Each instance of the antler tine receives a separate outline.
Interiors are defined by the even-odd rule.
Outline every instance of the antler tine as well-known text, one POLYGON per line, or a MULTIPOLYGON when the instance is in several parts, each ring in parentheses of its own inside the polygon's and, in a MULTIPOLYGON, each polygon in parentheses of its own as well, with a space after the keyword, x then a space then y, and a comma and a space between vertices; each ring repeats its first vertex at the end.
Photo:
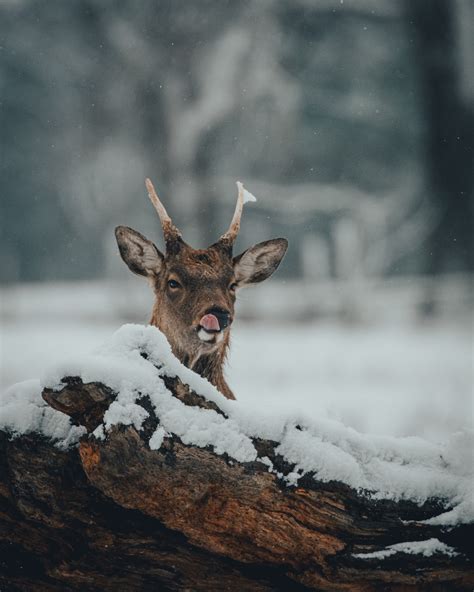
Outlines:
POLYGON ((167 248, 168 250, 172 244, 181 238, 181 233, 177 227, 173 223, 164 206, 160 200, 150 179, 146 178, 145 182, 149 197, 159 216, 162 227, 167 248))
POLYGON ((231 247, 236 239, 240 229, 241 218, 243 210, 244 200, 244 190, 243 186, 241 182, 237 181, 238 193, 237 201, 233 217, 231 223, 227 232, 222 235, 218 242, 228 243, 231 247))
POLYGON ((159 198, 153 185, 150 179, 146 178, 145 182, 149 197, 157 212, 159 216, 161 222, 171 222, 171 219, 162 203, 159 198))

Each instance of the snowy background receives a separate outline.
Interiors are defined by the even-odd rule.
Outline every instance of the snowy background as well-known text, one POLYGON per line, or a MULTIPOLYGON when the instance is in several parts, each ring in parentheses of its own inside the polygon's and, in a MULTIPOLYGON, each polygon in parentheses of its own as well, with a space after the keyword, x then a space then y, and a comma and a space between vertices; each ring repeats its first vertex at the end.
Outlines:
MULTIPOLYGON (((332 319, 297 322, 281 314, 280 319, 246 320, 245 311, 272 301, 285 286, 274 280, 274 284, 241 291, 238 309, 245 319, 236 321, 227 368, 229 382, 237 397, 265 413, 278 409, 292 411, 302 410, 309 417, 330 417, 363 432, 399 436, 418 435, 434 442, 446 441, 453 433, 472 428, 473 348, 471 319, 447 316, 432 320, 414 320, 404 312, 401 303, 383 318, 381 312, 376 321, 354 324, 332 319), (256 304, 248 305, 255 296, 256 304)), ((122 323, 130 321, 146 323, 151 298, 146 283, 137 279, 137 284, 127 296, 120 292, 123 286, 86 283, 5 288, 1 292, 5 315, 2 322, 1 378, 2 388, 20 380, 39 377, 50 367, 65 359, 90 352, 111 336, 122 323), (127 305, 133 309, 126 313, 127 305)))
POLYGON ((240 294, 227 375, 238 398, 264 410, 282 407, 334 418, 365 433, 420 436, 437 442, 473 425, 473 203, 472 144, 474 84, 472 2, 465 0, 353 0, 238 2, 207 0, 186 3, 117 1, 0 0, 1 69, 0 266, 0 387, 37 376, 61 358, 92 350, 125 322, 147 323, 152 300, 146 284, 130 274, 118 255, 112 229, 119 224, 130 225, 162 245, 159 226, 144 190, 144 176, 151 176, 167 208, 191 244, 203 247, 216 239, 228 225, 235 200, 235 181, 240 178, 259 201, 246 207, 238 249, 274 236, 288 236, 291 249, 274 279, 240 294))

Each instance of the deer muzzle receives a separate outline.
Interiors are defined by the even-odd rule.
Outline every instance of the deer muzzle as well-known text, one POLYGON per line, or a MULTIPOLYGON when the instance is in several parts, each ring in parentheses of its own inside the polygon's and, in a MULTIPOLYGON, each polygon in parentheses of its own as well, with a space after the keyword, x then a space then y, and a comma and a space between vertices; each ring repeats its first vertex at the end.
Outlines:
POLYGON ((215 308, 207 311, 205 315, 199 320, 198 335, 202 341, 215 343, 222 340, 222 332, 231 324, 231 315, 227 310, 215 308))

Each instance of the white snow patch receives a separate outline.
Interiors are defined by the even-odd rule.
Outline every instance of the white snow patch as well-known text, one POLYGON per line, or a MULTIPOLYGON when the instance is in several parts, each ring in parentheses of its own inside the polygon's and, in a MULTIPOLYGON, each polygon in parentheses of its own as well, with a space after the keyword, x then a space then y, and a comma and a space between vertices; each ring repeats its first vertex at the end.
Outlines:
POLYGON ((95 438, 101 440, 105 440, 106 438, 106 436, 103 423, 102 425, 101 423, 92 433, 95 438))
POLYGON ((113 425, 121 424, 126 425, 133 425, 137 430, 141 429, 143 422, 150 414, 142 407, 134 403, 128 403, 122 404, 117 401, 113 401, 104 415, 104 421, 105 427, 108 431, 113 425))
POLYGON ((414 554, 420 554, 426 557, 430 557, 438 552, 453 557, 459 555, 453 548, 440 541, 436 538, 432 538, 424 541, 404 542, 391 545, 380 551, 365 553, 353 554, 354 557, 362 559, 384 559, 397 553, 414 554))
POLYGON ((151 450, 158 450, 161 446, 163 442, 165 437, 167 436, 167 432, 162 428, 164 427, 159 426, 155 431, 151 437, 149 441, 149 446, 151 450))
POLYGON ((247 190, 245 188, 241 182, 237 182, 237 187, 238 185, 239 191, 241 189, 243 193, 243 204, 245 204, 248 202, 256 202, 257 200, 255 196, 247 190))
POLYGON ((71 445, 77 443, 79 439, 86 431, 84 427, 75 426, 71 424, 69 416, 53 409, 41 397, 42 388, 39 380, 32 379, 13 385, 0 396, 0 429, 10 432, 14 437, 27 433, 37 432, 56 442, 57 447, 66 448, 71 445))

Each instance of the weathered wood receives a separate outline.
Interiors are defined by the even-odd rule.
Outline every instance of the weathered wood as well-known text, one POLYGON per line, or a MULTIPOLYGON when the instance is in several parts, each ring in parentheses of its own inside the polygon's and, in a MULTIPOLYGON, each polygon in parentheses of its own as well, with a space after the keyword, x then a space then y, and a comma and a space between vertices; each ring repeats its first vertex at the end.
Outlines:
POLYGON ((192 546, 181 533, 168 529, 155 518, 122 507, 93 487, 88 481, 82 468, 77 450, 60 451, 39 435, 29 435, 13 440, 0 433, 0 589, 4 591, 93 591, 130 592, 146 590, 174 591, 189 590, 215 591, 228 590, 253 590, 265 592, 292 584, 283 571, 265 566, 241 565, 192 546))
POLYGON ((113 391, 104 385, 97 383, 90 383, 84 384, 80 378, 76 377, 69 377, 62 379, 66 386, 61 391, 57 392, 47 388, 44 389, 42 395, 45 401, 55 409, 70 416, 73 421, 85 426, 89 432, 92 432, 102 421, 105 412, 115 398, 113 391))
MULTIPOLYGON (((211 450, 184 445, 176 436, 166 438, 160 450, 150 450, 146 440, 159 423, 147 398, 139 401, 150 413, 142 431, 122 426, 114 428, 103 442, 85 435, 78 449, 62 452, 37 435, 28 435, 11 441, 4 435, 1 441, 3 470, 0 482, 0 582, 10 590, 298 590, 370 591, 385 590, 471 590, 474 584, 469 548, 472 526, 464 526, 445 532, 440 528, 419 523, 442 510, 436 499, 421 506, 408 502, 373 501, 340 483, 320 483, 311 476, 302 477, 297 488, 285 485, 260 462, 238 463, 211 450), (382 561, 356 559, 352 553, 370 552, 398 542, 421 540, 435 537, 465 552, 457 557, 395 555, 382 561)), ((79 379, 69 379, 61 392, 45 391, 44 397, 52 407, 65 412, 92 431, 100 422, 113 394, 98 383, 83 385, 79 379)), ((218 409, 175 379, 169 379, 167 385, 185 404, 218 409)), ((268 456, 281 473, 286 474, 294 469, 275 453, 276 442, 257 440, 253 441, 260 455, 268 456)))

